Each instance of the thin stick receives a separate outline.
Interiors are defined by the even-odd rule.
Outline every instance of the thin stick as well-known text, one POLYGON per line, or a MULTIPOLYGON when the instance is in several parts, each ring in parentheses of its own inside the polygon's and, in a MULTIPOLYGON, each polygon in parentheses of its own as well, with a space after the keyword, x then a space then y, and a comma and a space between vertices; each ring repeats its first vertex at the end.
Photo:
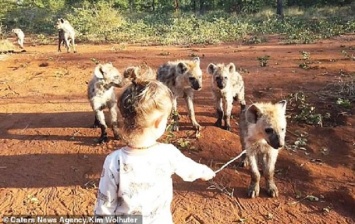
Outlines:
POLYGON ((239 155, 228 162, 219 169, 213 172, 217 173, 224 169, 226 167, 233 162, 239 158, 244 154, 246 153, 246 150, 243 150, 239 155))

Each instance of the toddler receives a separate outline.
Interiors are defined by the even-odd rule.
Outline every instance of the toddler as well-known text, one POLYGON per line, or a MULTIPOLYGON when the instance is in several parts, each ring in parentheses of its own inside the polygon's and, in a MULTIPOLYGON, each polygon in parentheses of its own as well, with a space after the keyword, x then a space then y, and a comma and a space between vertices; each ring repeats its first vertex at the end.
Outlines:
POLYGON ((172 180, 171 176, 175 173, 185 181, 193 181, 199 178, 204 180, 208 180, 214 177, 215 173, 205 165, 197 163, 183 155, 176 147, 171 144, 158 143, 156 140, 164 134, 171 111, 172 107, 173 99, 172 93, 165 85, 158 81, 152 80, 146 81, 136 80, 124 91, 118 102, 120 111, 124 121, 122 132, 122 137, 127 142, 127 146, 117 150, 108 155, 104 163, 98 191, 98 196, 95 208, 95 215, 142 215, 144 224, 173 224, 170 206, 173 196, 172 180))

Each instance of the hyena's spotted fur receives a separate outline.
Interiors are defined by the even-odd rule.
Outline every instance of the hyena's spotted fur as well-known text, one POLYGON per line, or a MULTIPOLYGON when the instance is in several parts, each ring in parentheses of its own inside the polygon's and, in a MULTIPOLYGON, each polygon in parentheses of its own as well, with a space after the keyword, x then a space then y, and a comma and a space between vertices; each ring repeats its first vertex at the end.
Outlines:
POLYGON ((112 127, 114 134, 115 139, 119 139, 118 125, 117 120, 117 116, 118 110, 116 97, 114 87, 122 87, 122 77, 118 70, 110 63, 104 64, 99 64, 95 67, 94 71, 93 76, 88 85, 88 98, 90 102, 92 108, 95 113, 95 118, 93 127, 101 127, 101 135, 98 141, 100 143, 108 141, 107 132, 107 126, 105 120, 105 116, 103 110, 107 107, 110 111, 112 127))
POLYGON ((59 36, 58 45, 58 49, 59 53, 61 51, 60 47, 63 41, 64 41, 68 54, 70 51, 70 46, 72 46, 74 54, 75 52, 76 54, 75 37, 75 31, 71 24, 70 24, 68 20, 61 18, 59 18, 57 22, 58 36, 59 36))
POLYGON ((286 106, 287 102, 284 100, 275 104, 269 103, 257 103, 253 104, 246 109, 242 111, 240 118, 240 132, 243 149, 246 149, 246 158, 251 170, 251 182, 248 191, 248 196, 252 198, 259 196, 260 186, 259 184, 261 176, 258 167, 258 159, 262 164, 263 174, 266 180, 266 190, 270 197, 278 197, 278 190, 274 181, 274 170, 279 151, 285 144, 286 124, 286 106))
POLYGON ((130 82, 137 80, 137 79, 142 80, 147 80, 156 79, 156 74, 153 70, 153 69, 146 65, 142 65, 144 66, 133 66, 127 67, 123 73, 123 77, 130 82))
POLYGON ((229 63, 228 65, 222 64, 217 64, 210 63, 207 68, 208 73, 212 75, 212 91, 214 95, 216 102, 217 120, 215 124, 216 126, 221 127, 222 125, 222 117, 224 120, 226 130, 230 130, 231 126, 230 122, 231 114, 233 106, 233 101, 238 100, 241 106, 241 110, 245 108, 245 104, 244 83, 242 76, 237 72, 234 63, 229 63))
POLYGON ((178 124, 177 101, 177 97, 184 97, 188 107, 189 115, 191 122, 195 129, 200 130, 201 127, 196 120, 195 115, 194 109, 193 100, 194 91, 202 89, 202 71, 200 67, 200 59, 197 57, 190 60, 180 60, 166 63, 159 67, 157 73, 157 80, 162 82, 169 87, 172 92, 174 96, 173 107, 173 120, 174 118, 173 130, 176 131, 178 130, 178 124))
POLYGON ((11 32, 15 33, 16 37, 17 37, 17 41, 21 49, 25 48, 24 47, 24 40, 25 36, 23 31, 21 29, 17 28, 11 30, 13 31, 11 32))

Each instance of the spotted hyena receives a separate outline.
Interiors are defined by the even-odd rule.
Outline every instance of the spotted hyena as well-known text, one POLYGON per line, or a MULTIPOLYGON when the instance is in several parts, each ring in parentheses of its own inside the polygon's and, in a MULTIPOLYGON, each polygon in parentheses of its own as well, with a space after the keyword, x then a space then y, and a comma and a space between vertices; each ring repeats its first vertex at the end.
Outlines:
POLYGON ((197 57, 190 60, 180 60, 166 63, 159 67, 157 73, 157 80, 162 82, 169 87, 172 92, 174 96, 173 107, 173 120, 174 118, 173 130, 176 131, 178 130, 178 124, 177 101, 177 97, 184 97, 188 107, 189 115, 191 122, 195 129, 200 130, 201 126, 197 122, 195 116, 193 101, 194 90, 195 91, 201 90, 202 86, 202 71, 200 67, 200 59, 197 57))
POLYGON ((17 28, 11 30, 13 31, 11 32, 15 33, 16 37, 17 37, 17 41, 21 49, 25 48, 24 47, 24 40, 25 36, 23 31, 21 29, 17 28))
POLYGON ((279 151, 285 144, 286 124, 286 106, 287 102, 284 100, 275 104, 269 103, 254 103, 246 109, 241 112, 240 121, 240 127, 241 139, 243 147, 246 151, 246 161, 249 165, 251 170, 251 182, 248 191, 248 196, 252 198, 259 196, 260 187, 259 184, 261 176, 258 167, 258 160, 261 159, 263 174, 266 180, 266 185, 267 193, 272 197, 278 197, 278 190, 274 181, 274 170, 279 151))
POLYGON ((212 91, 214 95, 216 102, 217 120, 215 124, 216 126, 221 127, 222 125, 222 117, 224 120, 226 130, 230 130, 231 126, 230 121, 231 114, 234 100, 238 100, 241 106, 241 110, 245 108, 244 89, 244 84, 242 76, 237 72, 234 63, 230 63, 227 65, 221 64, 217 64, 210 63, 207 68, 208 73, 212 75, 212 91))
POLYGON ((67 52, 70 52, 70 46, 72 46, 74 54, 75 52, 76 54, 75 37, 75 31, 71 24, 65 19, 61 18, 57 20, 58 37, 59 35, 58 46, 58 52, 62 51, 61 50, 61 45, 63 42, 64 40, 64 43, 67 49, 67 52))
POLYGON ((139 79, 149 80, 152 79, 156 79, 156 74, 153 70, 153 69, 146 65, 142 65, 144 66, 133 66, 127 67, 123 73, 123 77, 127 80, 132 81, 139 79))
POLYGON ((112 127, 114 134, 115 139, 119 139, 118 125, 117 120, 117 112, 118 114, 117 102, 114 87, 122 87, 122 77, 119 71, 110 63, 105 64, 99 64, 94 68, 93 76, 88 85, 88 98, 90 102, 92 108, 95 113, 95 118, 93 127, 101 127, 101 135, 98 141, 100 143, 108 141, 107 132, 106 133, 107 127, 105 120, 105 116, 103 110, 107 107, 110 111, 112 127))

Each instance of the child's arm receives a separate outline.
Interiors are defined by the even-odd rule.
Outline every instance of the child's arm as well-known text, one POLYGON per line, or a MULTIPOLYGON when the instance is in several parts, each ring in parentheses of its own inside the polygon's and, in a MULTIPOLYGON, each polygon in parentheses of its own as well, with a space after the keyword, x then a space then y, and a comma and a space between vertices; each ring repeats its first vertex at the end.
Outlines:
POLYGON ((214 171, 205 165, 196 162, 182 154, 176 147, 174 147, 173 154, 172 163, 176 174, 181 177, 184 181, 193 181, 200 178, 204 180, 208 180, 213 178, 215 175, 214 171))
POLYGON ((100 180, 97 196, 97 200, 94 211, 95 215, 114 215, 115 211, 117 207, 117 198, 118 198, 117 194, 119 186, 119 177, 118 179, 119 173, 119 167, 115 167, 115 164, 118 164, 116 160, 119 159, 111 154, 105 160, 100 180))

